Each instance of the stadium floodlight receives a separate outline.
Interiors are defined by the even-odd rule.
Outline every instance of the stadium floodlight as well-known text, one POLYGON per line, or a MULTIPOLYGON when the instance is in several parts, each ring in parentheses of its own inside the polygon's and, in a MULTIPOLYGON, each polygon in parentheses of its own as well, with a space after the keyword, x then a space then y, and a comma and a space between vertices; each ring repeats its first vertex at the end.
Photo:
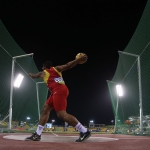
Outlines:
POLYGON ((90 120, 89 124, 89 128, 94 127, 94 121, 92 120, 90 120))
POLYGON ((55 121, 56 120, 52 120, 52 126, 53 124, 55 121))
POLYGON ((27 120, 30 120, 30 117, 27 117, 27 120))
POLYGON ((52 120, 52 123, 56 122, 54 121, 56 120, 52 120))
POLYGON ((23 75, 19 74, 18 75, 14 83, 14 87, 15 87, 19 88, 21 84, 24 77, 23 75))
POLYGON ((112 125, 114 121, 115 120, 111 120, 112 125))
POLYGON ((90 120, 90 123, 94 123, 94 121, 92 120, 90 120))
POLYGON ((123 96, 123 92, 122 87, 121 85, 116 85, 117 94, 119 97, 123 96))
POLYGON ((121 85, 116 85, 117 97, 117 101, 116 110, 115 121, 115 125, 114 132, 116 133, 117 124, 118 116, 117 118, 118 113, 118 109, 119 97, 123 96, 123 92, 122 87, 121 85))

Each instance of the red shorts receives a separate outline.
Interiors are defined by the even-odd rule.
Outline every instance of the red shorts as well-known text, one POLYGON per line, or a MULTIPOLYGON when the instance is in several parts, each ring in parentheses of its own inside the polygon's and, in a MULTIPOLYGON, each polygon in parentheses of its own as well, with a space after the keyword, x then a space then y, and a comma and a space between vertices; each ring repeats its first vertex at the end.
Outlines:
POLYGON ((46 104, 47 104, 49 105, 51 109, 55 109, 56 112, 63 110, 67 111, 66 110, 67 104, 67 99, 69 92, 67 87, 66 86, 62 86, 58 88, 53 91, 48 99, 47 98, 46 104))

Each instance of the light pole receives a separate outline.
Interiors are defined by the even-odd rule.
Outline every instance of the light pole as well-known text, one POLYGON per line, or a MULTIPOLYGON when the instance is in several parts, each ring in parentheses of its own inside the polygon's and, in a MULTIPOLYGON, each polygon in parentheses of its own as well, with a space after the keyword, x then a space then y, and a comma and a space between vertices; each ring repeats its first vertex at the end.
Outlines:
POLYGON ((116 111, 115 120, 115 124, 114 133, 116 133, 117 125, 118 119, 117 115, 118 117, 118 109, 119 97, 123 96, 122 86, 120 85, 116 85, 117 95, 117 100, 116 111))
POLYGON ((55 121, 56 120, 52 120, 52 126, 53 124, 55 121))
MULTIPOLYGON (((37 82, 36 85, 36 89, 37 93, 36 91, 37 95, 37 100, 38 110, 39 122, 40 120, 40 109, 39 96, 39 84, 43 84, 44 83, 45 85, 45 82, 37 82)), ((47 91, 48 93, 48 89, 47 87, 47 91)), ((46 99, 46 98, 45 97, 45 99, 46 99)))
POLYGON ((13 97, 13 89, 14 83, 13 85, 14 80, 14 76, 15 62, 17 58, 25 57, 30 56, 32 55, 33 57, 33 53, 29 54, 27 54, 13 57, 12 60, 12 66, 11 79, 10 93, 10 101, 9 114, 9 129, 11 130, 12 116, 12 107, 13 103, 12 105, 13 97))
POLYGON ((123 54, 135 57, 137 58, 137 67, 138 75, 139 89, 139 100, 140 114, 140 132, 142 135, 143 131, 143 112, 142 97, 142 89, 141 74, 141 66, 140 55, 133 54, 125 52, 119 51, 118 52, 119 54, 123 54))
POLYGON ((92 128, 94 125, 94 121, 92 120, 90 120, 89 127, 90 128, 92 124, 92 128))

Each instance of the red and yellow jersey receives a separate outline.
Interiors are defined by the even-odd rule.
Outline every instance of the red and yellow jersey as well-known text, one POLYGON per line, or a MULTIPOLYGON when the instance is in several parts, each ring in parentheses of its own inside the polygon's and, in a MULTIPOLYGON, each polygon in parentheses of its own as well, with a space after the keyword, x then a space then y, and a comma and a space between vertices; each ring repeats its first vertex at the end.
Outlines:
POLYGON ((62 76, 61 72, 57 71, 54 67, 49 68, 51 69, 46 69, 44 70, 45 74, 45 77, 43 79, 44 81, 47 85, 50 90, 51 91, 52 91, 56 88, 61 87, 59 86, 65 85, 65 83, 62 77, 62 76))

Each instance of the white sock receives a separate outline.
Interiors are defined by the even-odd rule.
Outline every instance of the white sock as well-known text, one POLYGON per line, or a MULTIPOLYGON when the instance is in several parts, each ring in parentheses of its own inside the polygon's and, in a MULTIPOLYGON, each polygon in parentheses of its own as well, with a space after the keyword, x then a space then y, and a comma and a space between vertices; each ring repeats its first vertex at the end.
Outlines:
POLYGON ((38 125, 36 132, 38 135, 42 135, 41 134, 44 128, 44 126, 40 125, 38 125))
POLYGON ((85 128, 79 121, 78 123, 75 127, 78 131, 83 133, 87 132, 87 128, 85 128))

